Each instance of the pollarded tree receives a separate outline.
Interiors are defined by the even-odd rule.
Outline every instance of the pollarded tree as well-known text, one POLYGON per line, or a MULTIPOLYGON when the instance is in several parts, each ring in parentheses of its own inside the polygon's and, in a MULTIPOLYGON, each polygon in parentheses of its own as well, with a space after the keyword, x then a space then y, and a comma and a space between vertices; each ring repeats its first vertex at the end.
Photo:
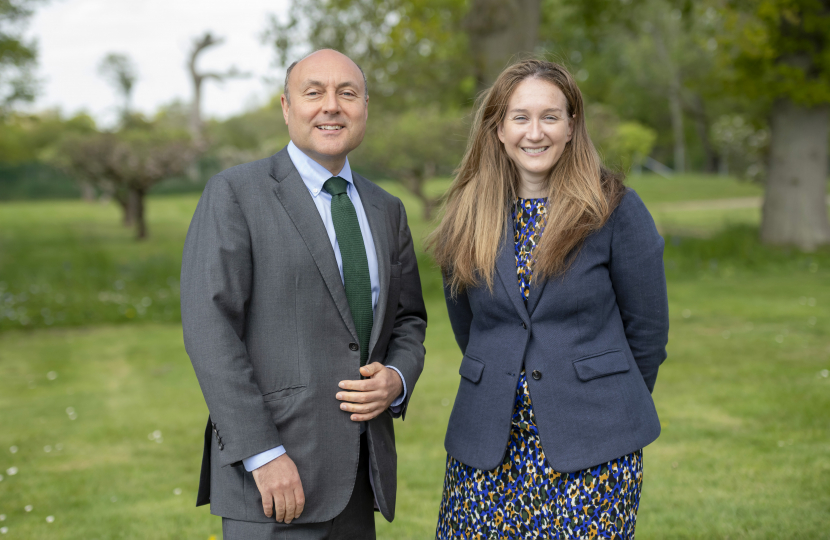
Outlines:
POLYGON ((735 63, 738 75, 734 87, 736 92, 748 94, 768 103, 770 132, 767 179, 761 228, 761 240, 768 244, 793 245, 808 251, 830 242, 830 226, 827 209, 828 135, 830 125, 830 0, 765 0, 759 1, 731 0, 721 9, 728 22, 728 32, 722 39, 727 60, 735 63))
POLYGON ((63 168, 81 180, 92 184, 118 201, 124 211, 125 223, 136 225, 136 239, 144 239, 147 235, 145 212, 145 196, 152 186, 165 179, 183 174, 196 155, 196 150, 187 133, 157 129, 153 125, 146 124, 139 128, 124 129, 114 133, 97 133, 67 138, 63 143, 56 159, 63 168))

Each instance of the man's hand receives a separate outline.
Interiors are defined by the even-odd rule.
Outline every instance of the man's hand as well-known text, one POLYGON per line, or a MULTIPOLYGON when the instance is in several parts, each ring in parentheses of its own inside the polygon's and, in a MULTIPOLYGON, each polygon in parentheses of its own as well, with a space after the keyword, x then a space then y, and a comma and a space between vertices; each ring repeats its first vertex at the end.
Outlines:
POLYGON ((252 473, 262 498, 263 509, 266 516, 271 518, 274 513, 277 522, 289 523, 300 516, 304 508, 305 498, 300 478, 296 466, 286 453, 278 458, 256 469, 252 473))
POLYGON ((337 393, 336 398, 344 402, 340 405, 341 410, 352 412, 351 420, 357 422, 371 420, 388 408, 392 402, 398 398, 403 390, 403 385, 400 375, 395 371, 386 367, 382 363, 374 362, 360 368, 360 374, 367 378, 362 380, 346 380, 339 383, 340 388, 347 391, 337 393))

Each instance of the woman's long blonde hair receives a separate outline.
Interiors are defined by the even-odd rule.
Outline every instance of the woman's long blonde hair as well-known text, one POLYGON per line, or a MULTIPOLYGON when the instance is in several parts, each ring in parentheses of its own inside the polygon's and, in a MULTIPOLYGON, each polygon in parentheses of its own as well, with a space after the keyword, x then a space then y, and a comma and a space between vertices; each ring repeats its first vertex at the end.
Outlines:
MULTIPOLYGON (((498 137, 497 130, 505 118, 509 100, 516 88, 522 81, 535 78, 555 84, 563 93, 567 101, 567 114, 573 124, 573 136, 547 178, 547 207, 545 228, 533 255, 533 274, 537 280, 564 274, 585 238, 604 225, 624 194, 621 177, 605 169, 586 129, 581 92, 570 73, 560 64, 529 58, 515 64, 503 71, 491 88, 480 96, 468 146, 455 178, 445 197, 442 220, 427 242, 453 293, 484 283, 492 290, 495 264, 509 212, 518 194, 519 174, 498 137)), ((511 245, 500 248, 512 249, 511 245)))

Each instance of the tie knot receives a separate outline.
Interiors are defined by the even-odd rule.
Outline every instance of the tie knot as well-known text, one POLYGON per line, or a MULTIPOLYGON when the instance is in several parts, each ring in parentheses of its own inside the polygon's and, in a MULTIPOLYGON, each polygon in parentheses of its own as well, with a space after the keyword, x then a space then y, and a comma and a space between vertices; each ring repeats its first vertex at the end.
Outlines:
POLYGON ((347 180, 337 176, 334 176, 326 181, 323 186, 324 190, 334 197, 334 196, 343 194, 347 193, 347 188, 348 184, 347 180))

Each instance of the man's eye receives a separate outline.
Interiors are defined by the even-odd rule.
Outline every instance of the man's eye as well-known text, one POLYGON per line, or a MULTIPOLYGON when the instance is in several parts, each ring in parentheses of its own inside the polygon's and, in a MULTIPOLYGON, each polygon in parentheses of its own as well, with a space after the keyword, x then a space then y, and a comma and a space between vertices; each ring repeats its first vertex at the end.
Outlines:
POLYGON ((343 91, 343 95, 349 97, 355 97, 356 95, 355 93, 348 91, 344 92, 343 91))

